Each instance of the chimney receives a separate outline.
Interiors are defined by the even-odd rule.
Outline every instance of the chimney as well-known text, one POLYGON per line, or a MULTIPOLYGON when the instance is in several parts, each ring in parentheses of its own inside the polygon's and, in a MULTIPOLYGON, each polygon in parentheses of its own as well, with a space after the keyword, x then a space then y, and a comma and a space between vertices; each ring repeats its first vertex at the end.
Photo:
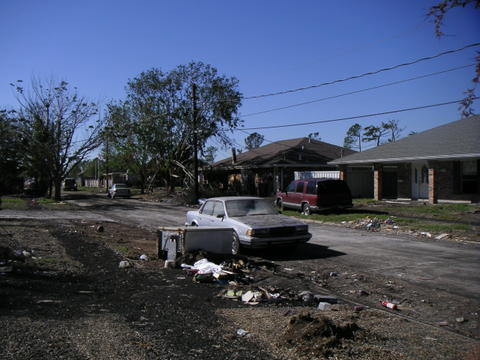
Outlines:
POLYGON ((236 155, 236 149, 232 147, 232 164, 235 164, 237 160, 236 155))

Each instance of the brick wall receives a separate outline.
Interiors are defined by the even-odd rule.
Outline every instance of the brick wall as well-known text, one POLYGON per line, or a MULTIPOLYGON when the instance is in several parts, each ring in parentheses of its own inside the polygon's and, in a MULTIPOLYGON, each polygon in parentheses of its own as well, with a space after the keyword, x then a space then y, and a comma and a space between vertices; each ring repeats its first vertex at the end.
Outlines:
POLYGON ((440 200, 465 200, 475 202, 480 202, 480 195, 477 190, 477 194, 469 194, 461 193, 460 179, 458 176, 456 166, 454 161, 441 161, 437 162, 430 162, 428 167, 433 167, 435 173, 437 198, 440 200))

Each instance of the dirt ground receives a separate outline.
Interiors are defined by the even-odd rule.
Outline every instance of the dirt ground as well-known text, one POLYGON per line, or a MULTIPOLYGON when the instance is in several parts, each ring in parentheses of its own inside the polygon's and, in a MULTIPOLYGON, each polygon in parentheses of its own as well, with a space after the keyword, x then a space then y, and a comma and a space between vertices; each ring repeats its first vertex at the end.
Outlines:
MULTIPOLYGON (((295 260, 295 252, 281 252, 267 257, 274 265, 249 268, 248 274, 253 280, 248 284, 196 283, 182 269, 164 269, 162 260, 156 258, 156 235, 149 231, 116 223, 101 223, 82 221, 9 221, 0 221, 0 247, 29 251, 26 258, 0 267, 0 332, 0 355, 2 359, 68 358, 75 359, 376 359, 480 359, 479 302, 433 290, 421 285, 429 279, 419 279, 416 284, 360 273, 351 268, 337 265, 332 262, 295 260), (248 291, 260 288, 285 295, 283 299, 250 305, 223 297, 227 289, 248 291), (316 310, 316 303, 298 296, 304 290, 320 296, 334 296, 337 300, 330 311, 316 310), (398 310, 389 310, 379 304, 382 299, 398 303, 398 310), (118 268, 121 260, 127 260, 132 267, 118 268), (138 260, 141 254, 147 254, 149 261, 138 260), (246 333, 236 334, 242 328, 246 333)), ((265 253, 246 252, 245 262, 265 261, 265 253)))

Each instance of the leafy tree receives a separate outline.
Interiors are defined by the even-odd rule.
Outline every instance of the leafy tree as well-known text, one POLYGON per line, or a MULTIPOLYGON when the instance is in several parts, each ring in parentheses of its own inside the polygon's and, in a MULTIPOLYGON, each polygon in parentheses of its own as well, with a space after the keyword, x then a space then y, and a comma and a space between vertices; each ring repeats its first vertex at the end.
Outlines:
MULTIPOLYGON (((475 9, 480 9, 480 0, 442 0, 430 8, 426 15, 434 19, 436 38, 441 38, 444 34, 441 29, 443 25, 445 16, 451 9, 459 7, 465 8, 469 5, 472 4, 475 9)), ((459 111, 460 109, 463 117, 467 117, 474 114, 474 110, 472 107, 473 103, 476 98, 475 90, 480 80, 480 52, 477 52, 476 61, 475 75, 472 79, 473 86, 464 92, 466 96, 460 103, 459 111)))
POLYGON ((15 115, 15 111, 0 110, 0 194, 5 193, 18 191, 20 187, 20 179, 22 168, 23 140, 19 128, 19 122, 15 115))
POLYGON ((320 135, 319 137, 319 132, 314 132, 310 133, 306 136, 310 139, 312 139, 320 141, 321 139, 320 135))
POLYGON ((77 88, 70 89, 68 82, 62 81, 56 82, 52 80, 48 82, 33 80, 30 87, 29 91, 26 91, 20 81, 12 85, 16 88, 20 109, 19 113, 23 123, 22 130, 25 138, 29 139, 26 151, 26 162, 27 172, 43 182, 47 179, 50 185, 54 185, 55 190, 54 197, 57 202, 61 197, 61 186, 62 182, 72 168, 85 159, 88 154, 100 145, 102 121, 92 119, 98 113, 97 105, 78 95, 77 88))
POLYGON ((248 151, 252 150, 261 146, 261 145, 264 141, 264 136, 256 132, 249 134, 245 139, 246 148, 248 151))
POLYGON ((154 68, 144 72, 127 83, 127 97, 125 101, 110 106, 108 116, 112 130, 112 144, 125 154, 130 153, 136 163, 144 167, 151 166, 154 174, 160 172, 164 173, 170 189, 174 178, 182 175, 187 175, 192 166, 192 160, 194 146, 193 97, 193 83, 196 88, 196 132, 200 153, 204 150, 206 141, 213 136, 223 144, 230 144, 228 132, 239 125, 240 121, 237 115, 241 100, 241 95, 237 89, 239 80, 220 75, 214 67, 198 62, 193 62, 187 65, 180 65, 168 73, 154 68))
POLYGON ((344 147, 351 149, 356 149, 361 152, 362 150, 362 127, 360 124, 356 123, 349 128, 344 139, 344 147))
POLYGON ((208 164, 212 164, 214 161, 216 153, 218 150, 217 148, 213 146, 209 146, 203 151, 204 155, 204 159, 208 164))
POLYGON ((379 146, 382 142, 383 137, 388 133, 388 130, 384 128, 384 123, 381 124, 383 125, 379 126, 370 125, 364 128, 363 137, 362 141, 365 142, 372 142, 372 141, 376 143, 376 146, 379 146))

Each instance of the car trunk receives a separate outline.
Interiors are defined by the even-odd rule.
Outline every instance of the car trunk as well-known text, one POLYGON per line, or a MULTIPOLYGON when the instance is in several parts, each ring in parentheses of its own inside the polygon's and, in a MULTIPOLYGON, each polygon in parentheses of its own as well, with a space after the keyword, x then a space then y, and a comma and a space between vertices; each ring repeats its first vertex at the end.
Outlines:
POLYGON ((338 180, 329 180, 325 181, 319 181, 317 188, 317 207, 336 206, 343 206, 352 204, 352 200, 350 191, 348 187, 344 181, 338 180))

